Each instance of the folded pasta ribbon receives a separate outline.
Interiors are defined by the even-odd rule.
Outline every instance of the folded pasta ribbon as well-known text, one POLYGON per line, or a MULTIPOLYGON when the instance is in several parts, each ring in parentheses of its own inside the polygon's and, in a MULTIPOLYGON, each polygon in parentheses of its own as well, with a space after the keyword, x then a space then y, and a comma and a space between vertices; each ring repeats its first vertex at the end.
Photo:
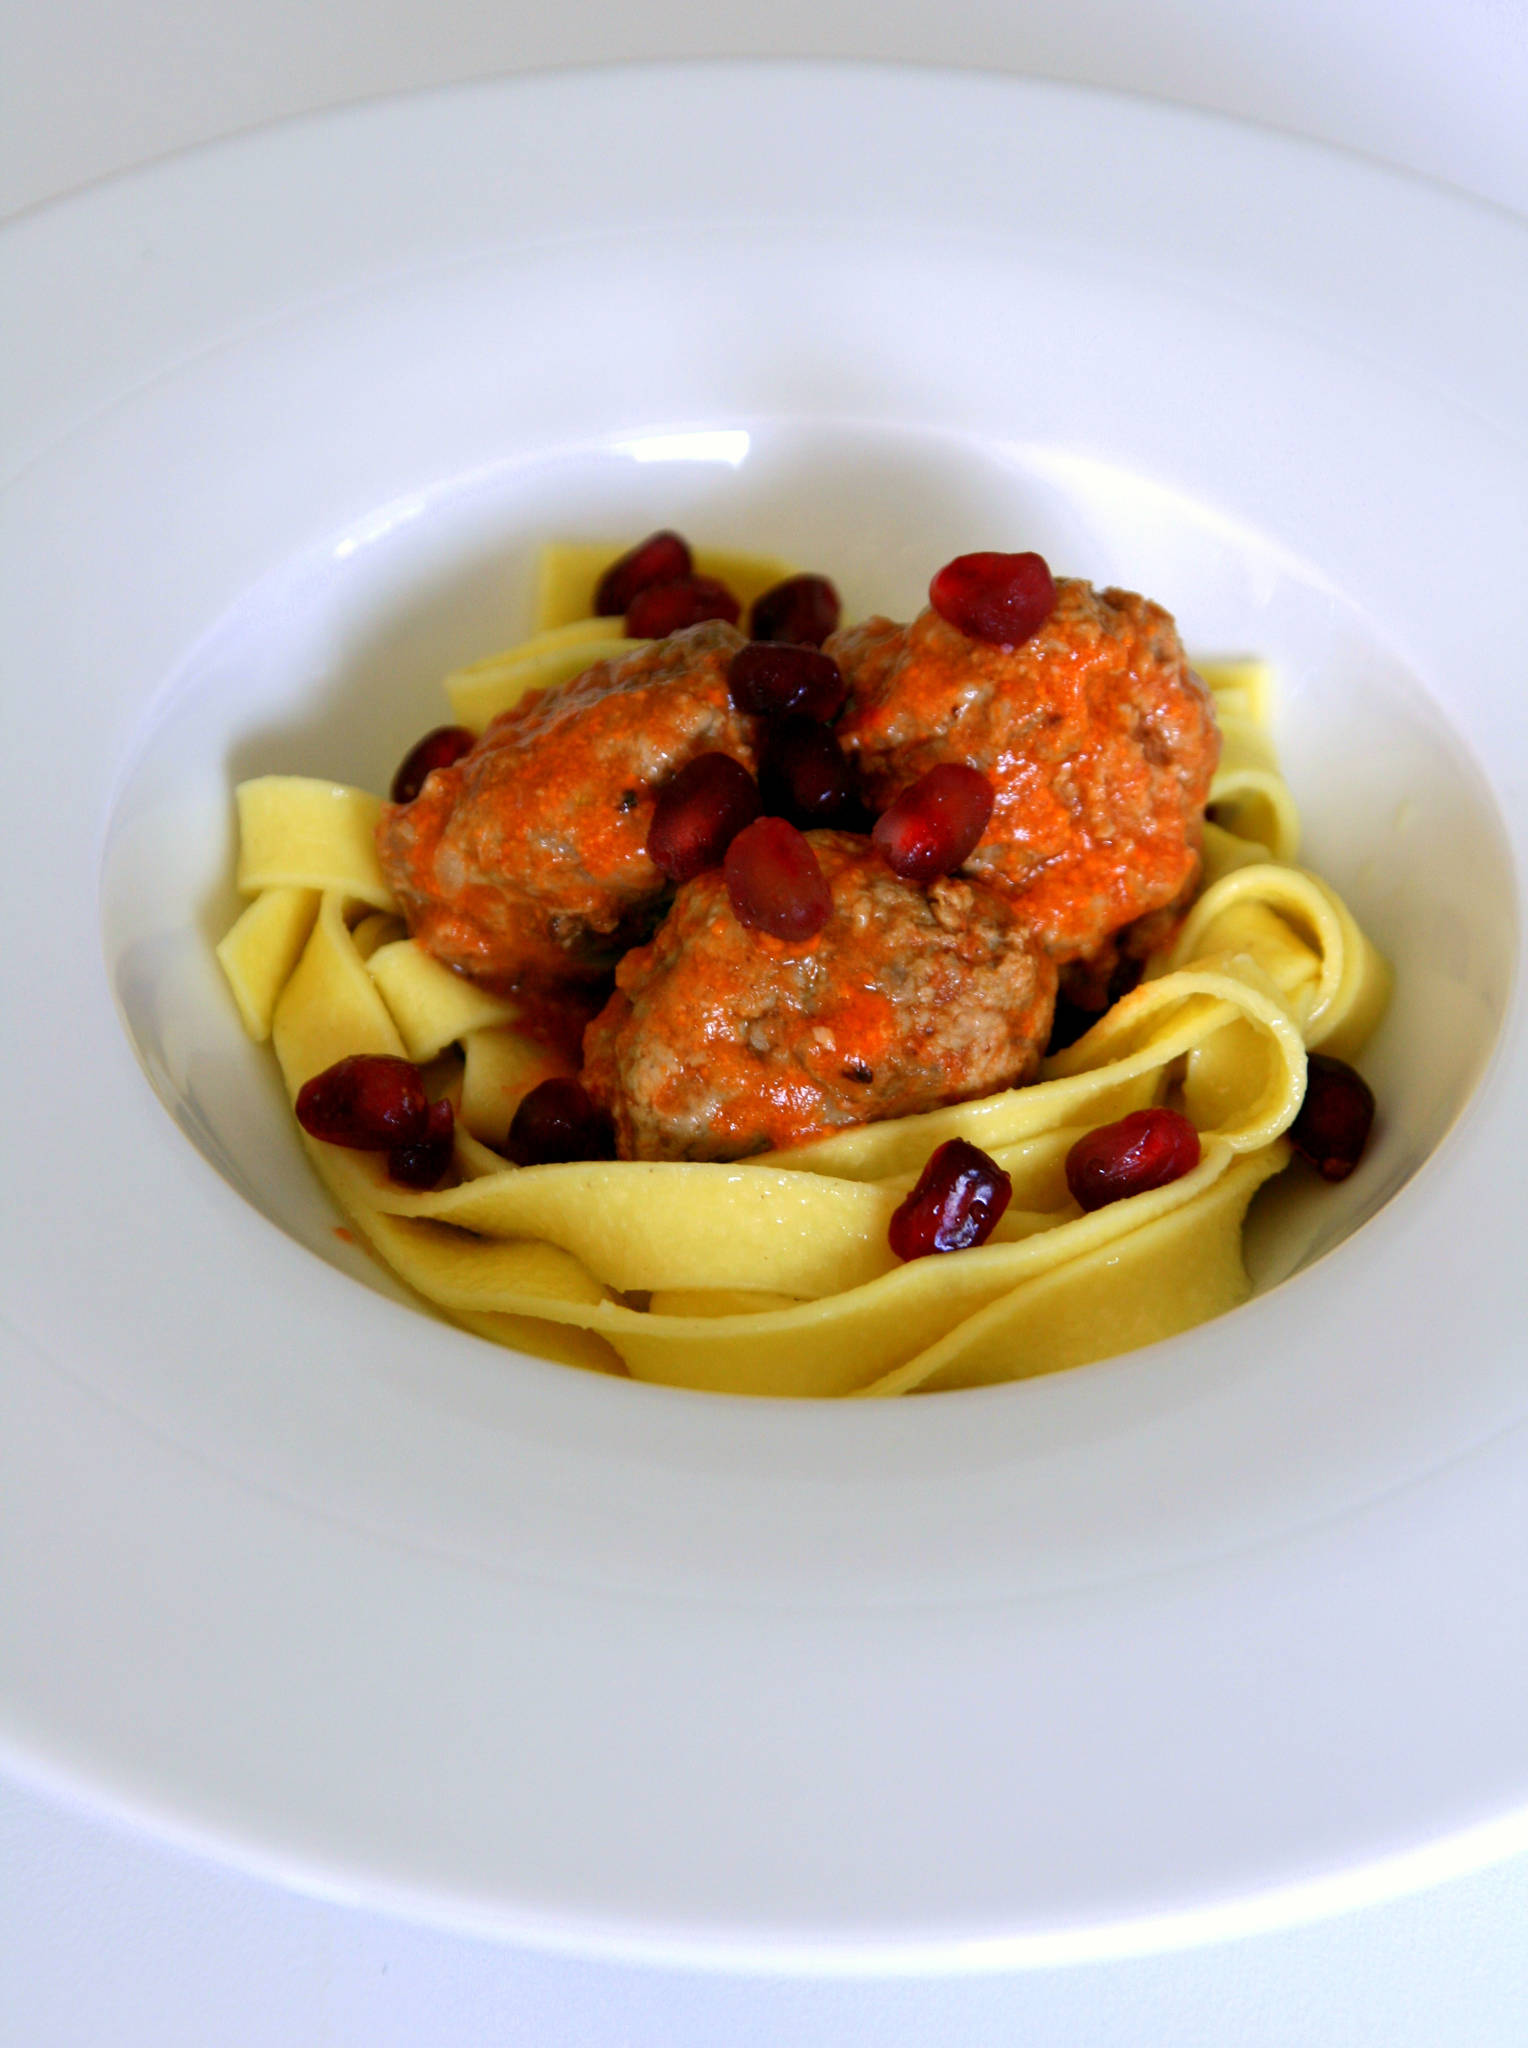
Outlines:
MULTIPOLYGON (((1299 1103, 1304 1053, 1298 1032, 1249 962, 1239 972, 1191 967, 1139 990, 1054 1063, 1048 1080, 995 1098, 820 1141, 817 1147, 734 1165, 607 1161, 482 1171, 453 1188, 419 1195, 390 1182, 381 1159, 307 1141, 329 1189, 381 1257, 438 1311, 573 1362, 600 1365, 616 1353, 632 1374, 679 1384, 775 1395, 893 1392, 1043 1371, 1159 1336, 1229 1305, 1245 1291, 1238 1250, 1241 1217, 1254 1189, 1282 1160, 1276 1136, 1299 1103), (1204 1156, 1194 1173, 1168 1187, 1084 1217, 1065 1190, 1064 1155, 1081 1131, 1133 1104, 1192 1087, 1191 1058, 1229 1033, 1242 1033, 1239 1086, 1221 1091, 1219 1124, 1203 1120, 1204 1156), (886 1241, 890 1214, 933 1143, 964 1125, 1015 1172, 1018 1200, 991 1243, 961 1257, 896 1264, 886 1241), (874 1135, 880 1158, 855 1157, 856 1174, 832 1174, 824 1153, 874 1135), (1149 1285, 1120 1288, 1121 1263, 1149 1285), (1168 1223, 1184 1207, 1193 1222, 1168 1223)), ((304 953, 276 1006, 273 1039, 289 1092, 348 1052, 402 1053, 405 1044, 371 961, 346 920, 356 905, 337 891, 325 895, 304 953)))
MULTIPOLYGON (((1255 1190, 1289 1158, 1286 1132, 1304 1096, 1307 1046, 1351 1057, 1380 1017, 1389 971, 1334 890, 1292 864, 1299 824, 1265 734, 1267 675, 1257 663, 1206 665, 1227 739, 1205 834, 1204 885, 1170 952, 1032 1085, 919 1115, 842 1130, 788 1151, 732 1164, 594 1161, 516 1169, 498 1152, 524 1091, 567 1063, 516 1030, 516 1007, 449 972, 405 935, 373 850, 380 800, 363 791, 301 777, 266 776, 239 788, 240 886, 253 900, 217 949, 249 1032, 271 1038, 289 1094, 347 1054, 385 1053, 414 1059, 457 1103, 456 1184, 422 1194, 392 1182, 381 1157, 303 1139, 325 1186, 373 1250, 431 1309, 492 1340, 571 1364, 692 1388, 776 1396, 889 1396, 1027 1377, 1133 1349, 1226 1311, 1247 1296, 1241 1225, 1255 1190), (974 1250, 898 1264, 888 1245, 889 1218, 937 1145, 959 1135, 982 1147, 1012 1176, 1013 1201, 990 1241, 974 1250), (1065 1157, 1082 1133, 1160 1102, 1183 1109, 1201 1133, 1200 1165, 1172 1184, 1082 1214, 1066 1186, 1065 1157)), ((476 729, 533 689, 632 648, 613 621, 586 617, 592 583, 618 549, 547 550, 537 638, 449 679, 457 718, 476 729)), ((746 601, 791 571, 783 562, 701 555, 696 567, 729 582, 746 601)))

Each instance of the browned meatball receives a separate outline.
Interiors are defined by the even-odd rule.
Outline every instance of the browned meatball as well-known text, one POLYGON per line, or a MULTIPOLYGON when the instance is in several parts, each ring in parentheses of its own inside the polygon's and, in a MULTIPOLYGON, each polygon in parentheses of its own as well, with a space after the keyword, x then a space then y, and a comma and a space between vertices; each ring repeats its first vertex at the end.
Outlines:
MULTIPOLYGON (((871 802, 879 809, 938 762, 960 761, 980 769, 994 785, 992 820, 964 870, 1012 897, 1058 962, 1111 958, 1113 934, 1186 901, 1197 878, 1204 808, 1220 748, 1210 695, 1189 667, 1170 614, 1138 595, 1058 578, 1056 609, 1032 638, 1012 650, 972 640, 929 608, 907 627, 878 617, 831 637, 825 649, 839 661, 850 686, 839 738, 858 762, 871 802)), ((1172 926, 1160 919, 1142 935, 1159 943, 1172 926)))
POLYGON ((732 708, 727 666, 744 639, 733 627, 712 620, 610 662, 599 662, 565 685, 532 694, 493 721, 475 747, 457 763, 431 774, 413 803, 385 807, 378 831, 378 856, 412 934, 443 962, 497 989, 591 979, 608 970, 623 945, 648 928, 667 885, 645 851, 657 787, 702 752, 721 751, 754 769, 752 721, 732 708))
POLYGON ((948 877, 925 888, 900 880, 856 834, 819 831, 807 834, 831 890, 832 912, 815 938, 792 944, 742 926, 732 911, 723 875, 712 870, 683 886, 652 942, 626 955, 617 973, 617 991, 585 1036, 585 1086, 613 1115, 622 1158, 726 1160, 801 1142, 837 1128, 913 1113, 1013 1086, 1034 1076, 1050 1028, 1057 970, 1002 898, 971 880, 948 877))

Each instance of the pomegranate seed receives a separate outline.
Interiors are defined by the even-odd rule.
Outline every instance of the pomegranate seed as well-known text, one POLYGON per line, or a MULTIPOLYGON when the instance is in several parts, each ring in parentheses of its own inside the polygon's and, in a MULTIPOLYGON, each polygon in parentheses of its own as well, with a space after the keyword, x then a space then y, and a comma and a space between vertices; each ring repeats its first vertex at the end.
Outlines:
POLYGON ((888 1234, 891 1250, 904 1261, 932 1254, 966 1249, 985 1242, 1009 1205, 1012 1189, 1011 1178, 991 1157, 966 1140, 957 1138, 940 1145, 932 1154, 916 1184, 891 1217, 888 1234))
POLYGON ((760 813, 760 793, 751 775, 737 760, 720 752, 708 752, 690 761, 659 791, 646 843, 647 856, 674 882, 683 882, 720 863, 732 839, 760 813))
POLYGON ((727 893, 740 924, 787 941, 804 942, 822 928, 831 910, 831 892, 810 844, 794 826, 780 817, 761 817, 738 834, 727 850, 724 865, 727 893))
POLYGON ((739 601, 725 585, 715 579, 697 574, 648 585, 636 593, 626 610, 624 631, 628 637, 658 639, 704 621, 718 619, 736 625, 741 609, 739 601))
POLYGON ((417 1143, 393 1147, 388 1153, 387 1172, 394 1181, 413 1188, 427 1190, 435 1187, 452 1161, 454 1150, 454 1111, 450 1099, 443 1098, 430 1105, 428 1125, 424 1139, 417 1143))
POLYGON ((729 667, 729 689, 733 704, 743 712, 761 715, 797 714, 827 724, 838 718, 848 690, 837 662, 813 647, 753 641, 738 651, 729 667))
POLYGON ((956 870, 974 850, 990 818, 994 801, 993 785, 977 770, 965 764, 947 763, 936 766, 902 792, 874 824, 872 841, 885 862, 904 879, 925 883, 956 870))
POLYGON ((838 627, 841 603, 834 585, 819 575, 805 574, 788 578, 763 593, 751 607, 749 629, 752 640, 796 644, 818 647, 838 627))
POLYGON ((1010 649, 1031 637, 1051 614, 1056 602, 1055 584, 1045 560, 1036 553, 1011 554, 980 552, 956 557, 935 575, 929 589, 930 602, 941 617, 971 638, 1010 649))
POLYGON ((1311 1052, 1307 1059, 1307 1081, 1305 1097, 1288 1133, 1294 1148, 1330 1182, 1342 1181, 1353 1171, 1366 1146, 1377 1106, 1371 1088, 1351 1066, 1331 1056, 1311 1052))
POLYGON ((652 584, 686 578, 692 570, 691 550, 683 538, 673 530, 659 530, 646 537, 609 567, 601 577, 595 590, 594 609, 597 616, 620 616, 627 611, 638 592, 652 584))
POLYGON ((393 778, 390 794, 393 802, 400 805, 409 804, 418 796, 428 775, 436 769, 449 766, 468 752, 476 742, 476 735, 461 726, 442 726, 427 733, 407 754, 393 778))
POLYGON ((1200 1161, 1200 1141, 1194 1125, 1184 1116, 1167 1108, 1150 1108, 1127 1115, 1118 1121, 1085 1134, 1069 1151, 1065 1166, 1068 1187, 1080 1207, 1090 1212, 1123 1198, 1165 1186, 1191 1171, 1200 1161))
POLYGON ((523 1097, 511 1123, 505 1148, 510 1159, 519 1166, 610 1158, 614 1150, 612 1126, 576 1079, 556 1077, 541 1082, 523 1097))
POLYGON ((296 1116, 305 1132, 322 1141, 361 1150, 383 1150, 422 1143, 428 1135, 430 1108, 418 1066, 395 1056, 355 1055, 344 1058, 303 1085, 296 1098, 296 1116))
POLYGON ((856 829, 861 823, 853 770, 830 729, 806 717, 786 717, 772 723, 765 730, 761 746, 760 793, 767 808, 804 828, 837 826, 842 829, 856 829))

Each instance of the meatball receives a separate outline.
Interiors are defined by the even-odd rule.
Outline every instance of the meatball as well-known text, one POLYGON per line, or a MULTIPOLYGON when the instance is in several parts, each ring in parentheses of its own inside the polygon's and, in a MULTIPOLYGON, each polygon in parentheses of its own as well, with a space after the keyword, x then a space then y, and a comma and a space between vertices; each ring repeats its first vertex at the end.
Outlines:
MULTIPOLYGON (((848 679, 849 697, 838 732, 878 810, 937 763, 962 760, 985 773, 996 791, 992 820, 963 871, 1011 897, 1057 962, 1106 961, 1140 949, 1130 938, 1114 938, 1141 920, 1186 906, 1197 880, 1204 810, 1220 747, 1210 694, 1189 667, 1170 614, 1134 594, 1058 578, 1056 609, 1031 639, 1011 649, 975 641, 929 609, 906 627, 879 617, 832 636, 826 646, 848 679)), ((1159 944, 1171 931, 1172 915, 1140 928, 1141 944, 1159 944)))
POLYGON ((723 874, 713 869, 682 886, 652 942, 627 955, 617 972, 617 991, 584 1035, 584 1086, 612 1115, 622 1158, 726 1160, 801 1142, 835 1129, 922 1111, 1013 1086, 1034 1076, 1050 1029, 1057 970, 1003 898, 969 878, 944 878, 925 888, 898 879, 860 835, 816 830, 807 835, 831 890, 832 910, 819 934, 796 945, 741 926, 731 907, 723 874))
POLYGON ((531 694, 494 720, 474 748, 457 763, 432 773, 412 804, 385 806, 376 839, 381 864, 412 933, 435 957, 484 984, 504 990, 598 979, 630 941, 649 932, 668 885, 645 851, 657 788, 677 770, 702 752, 721 751, 754 769, 753 722, 732 707, 727 667, 744 638, 731 626, 712 620, 591 668, 564 685, 531 694))

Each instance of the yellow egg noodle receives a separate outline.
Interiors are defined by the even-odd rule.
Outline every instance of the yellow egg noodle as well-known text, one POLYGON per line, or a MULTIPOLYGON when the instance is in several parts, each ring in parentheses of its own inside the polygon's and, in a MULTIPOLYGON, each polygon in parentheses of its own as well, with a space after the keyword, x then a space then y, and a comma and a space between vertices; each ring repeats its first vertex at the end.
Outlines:
MULTIPOLYGON (((289 1093, 347 1054, 394 1054, 422 1063, 431 1092, 457 1098, 456 1186, 419 1194, 390 1181, 382 1157, 302 1139, 334 1200, 378 1257, 434 1309, 486 1338, 571 1364, 697 1389, 779 1396, 887 1395, 950 1389, 1037 1375, 1136 1348, 1220 1314, 1247 1298, 1241 1224, 1255 1190, 1289 1161, 1286 1131, 1303 1098, 1307 1047, 1351 1059, 1378 1021, 1388 995, 1389 971, 1336 893, 1295 862, 1299 819, 1269 742, 1266 669, 1240 662, 1199 665, 1215 694, 1224 744, 1206 829, 1204 884, 1172 950, 1076 1044, 1046 1060, 1039 1082, 979 1101, 843 1131, 782 1153, 730 1164, 607 1161, 515 1168, 498 1154, 517 1101, 556 1064, 516 1027, 516 1007, 449 972, 406 936, 373 850, 378 797, 305 777, 264 776, 239 787, 239 889, 252 900, 217 949, 249 1034, 272 1042, 289 1093), (889 1219, 936 1145, 957 1134, 985 1149, 1013 1178, 1012 1203, 986 1245, 900 1265, 886 1240, 889 1219), (1201 1132, 1201 1163, 1178 1181, 1084 1215, 1066 1189, 1065 1155, 1083 1132, 1163 1100, 1184 1111, 1201 1132)), ((517 648, 446 679, 455 720, 477 730, 520 697, 639 644, 612 638, 612 621, 578 616, 617 547, 544 550, 537 634, 517 648)), ((786 562, 699 552, 697 569, 726 579, 746 602, 792 571, 786 562)))

